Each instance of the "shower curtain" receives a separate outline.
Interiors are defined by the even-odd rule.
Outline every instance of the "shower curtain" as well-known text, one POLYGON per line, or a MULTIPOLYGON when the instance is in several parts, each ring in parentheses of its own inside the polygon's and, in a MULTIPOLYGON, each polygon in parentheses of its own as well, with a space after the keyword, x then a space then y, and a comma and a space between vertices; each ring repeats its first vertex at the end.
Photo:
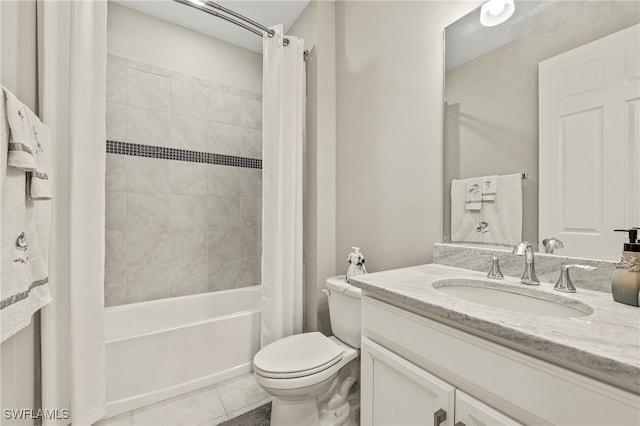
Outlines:
POLYGON ((50 278, 53 300, 42 312, 42 407, 51 410, 70 409, 70 418, 59 421, 43 418, 44 424, 90 425, 105 415, 104 295, 104 249, 106 132, 105 127, 106 81, 106 31, 107 1, 61 1, 37 0, 39 110, 41 119, 50 127, 53 152, 53 209, 50 260, 50 278))
POLYGON ((303 94, 305 74, 303 55, 304 41, 288 35, 289 44, 284 47, 282 24, 271 28, 276 32, 273 37, 264 36, 263 47, 263 168, 262 303, 261 347, 283 337, 302 332, 303 316, 302 198, 303 133, 303 94))

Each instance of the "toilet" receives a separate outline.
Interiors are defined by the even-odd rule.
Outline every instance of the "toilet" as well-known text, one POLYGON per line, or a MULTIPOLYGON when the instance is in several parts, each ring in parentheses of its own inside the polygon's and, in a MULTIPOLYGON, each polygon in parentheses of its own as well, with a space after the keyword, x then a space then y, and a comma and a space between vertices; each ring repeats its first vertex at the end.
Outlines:
POLYGON ((319 332, 304 333, 285 337, 266 346, 255 355, 253 363, 255 380, 273 397, 271 416, 271 426, 337 426, 347 424, 350 417, 351 407, 347 399, 350 389, 360 376, 359 359, 361 331, 361 290, 347 283, 344 275, 327 279, 325 292, 328 296, 330 321, 335 336, 327 337, 319 332))

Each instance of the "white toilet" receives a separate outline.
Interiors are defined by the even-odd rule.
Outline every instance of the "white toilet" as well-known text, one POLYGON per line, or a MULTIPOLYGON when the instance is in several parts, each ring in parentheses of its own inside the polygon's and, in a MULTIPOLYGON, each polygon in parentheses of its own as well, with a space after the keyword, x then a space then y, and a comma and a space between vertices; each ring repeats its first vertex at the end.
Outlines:
POLYGON ((255 355, 253 364, 255 380, 273 397, 271 417, 271 426, 304 426, 308 425, 337 426, 348 422, 351 409, 347 399, 350 389, 359 377, 359 353, 361 334, 361 290, 348 284, 343 276, 328 278, 326 283, 331 325, 335 336, 327 337, 318 332, 304 333, 283 338, 266 346, 255 355))

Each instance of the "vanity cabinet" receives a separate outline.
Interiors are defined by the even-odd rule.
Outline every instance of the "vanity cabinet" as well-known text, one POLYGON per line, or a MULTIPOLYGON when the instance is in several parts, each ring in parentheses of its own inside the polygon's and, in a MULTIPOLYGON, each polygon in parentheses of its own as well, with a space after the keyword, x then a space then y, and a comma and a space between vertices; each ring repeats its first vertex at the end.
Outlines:
POLYGON ((362 334, 361 409, 362 425, 433 425, 448 426, 542 424, 575 425, 640 425, 640 400, 639 396, 461 330, 436 320, 419 315, 365 295, 362 302, 362 334), (446 418, 437 416, 446 411, 446 418))
POLYGON ((522 424, 509 417, 465 393, 456 389, 455 416, 455 422, 454 426, 489 426, 487 425, 497 426, 516 425, 521 426, 522 424))
POLYGON ((521 425, 519 423, 438 378, 414 364, 368 339, 363 337, 361 357, 362 361, 362 401, 361 412, 362 424, 371 425, 417 425, 444 426, 521 425))
POLYGON ((422 369, 364 337, 361 349, 362 371, 361 378, 362 390, 361 419, 363 425, 452 425, 444 418, 454 412, 455 388, 422 369))

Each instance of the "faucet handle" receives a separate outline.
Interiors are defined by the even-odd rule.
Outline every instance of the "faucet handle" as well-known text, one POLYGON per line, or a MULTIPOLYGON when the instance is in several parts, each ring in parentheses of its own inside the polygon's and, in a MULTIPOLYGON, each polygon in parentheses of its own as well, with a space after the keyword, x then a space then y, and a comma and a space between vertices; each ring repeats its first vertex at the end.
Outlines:
POLYGON ((569 269, 580 269, 588 271, 593 271, 598 269, 593 266, 588 265, 572 264, 562 265, 560 276, 557 282, 554 287, 554 291, 555 290, 563 292, 575 293, 576 289, 572 283, 569 274, 569 269))
POLYGON ((528 253, 532 253, 532 247, 530 243, 526 241, 522 241, 515 246, 514 247, 511 253, 519 256, 527 255, 528 253))
POLYGON ((504 278, 504 276, 501 271, 500 268, 499 264, 499 260, 495 255, 489 254, 478 253, 480 252, 476 253, 477 256, 482 256, 491 257, 492 261, 492 265, 491 268, 487 274, 487 277, 493 279, 497 279, 499 280, 504 278))
POLYGON ((543 241, 543 245, 545 249, 545 253, 549 254, 553 254, 556 249, 559 249, 564 248, 563 242, 555 237, 550 237, 552 238, 544 239, 543 241))

